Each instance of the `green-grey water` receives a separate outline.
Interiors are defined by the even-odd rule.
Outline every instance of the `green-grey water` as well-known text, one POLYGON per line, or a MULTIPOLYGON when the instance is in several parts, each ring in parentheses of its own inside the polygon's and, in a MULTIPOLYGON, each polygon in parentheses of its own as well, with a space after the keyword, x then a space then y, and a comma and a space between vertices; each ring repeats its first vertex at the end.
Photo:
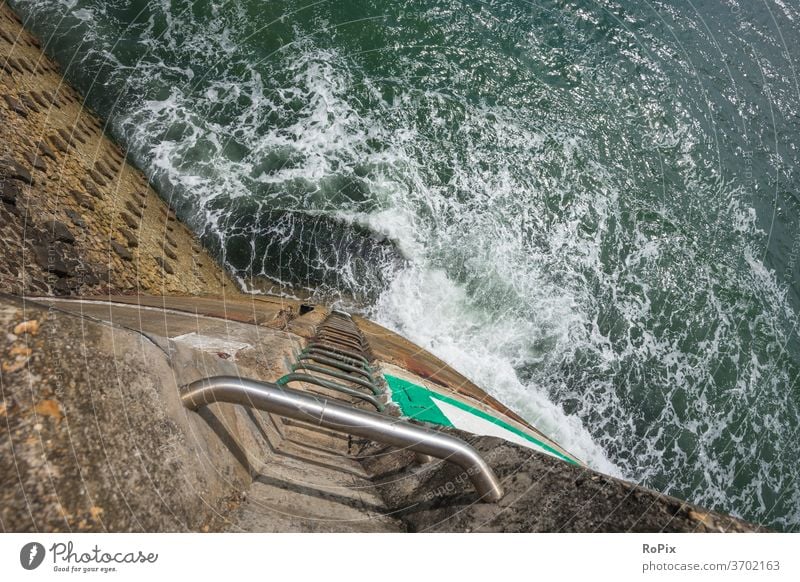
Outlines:
POLYGON ((290 293, 299 290, 358 308, 441 356, 598 469, 779 529, 793 531, 800 527, 800 447, 796 446, 800 416, 798 317, 800 306, 800 183, 798 179, 800 10, 790 2, 727 0, 685 2, 469 0, 359 1, 15 0, 17 8, 137 163, 226 265, 250 290, 257 275, 290 293))

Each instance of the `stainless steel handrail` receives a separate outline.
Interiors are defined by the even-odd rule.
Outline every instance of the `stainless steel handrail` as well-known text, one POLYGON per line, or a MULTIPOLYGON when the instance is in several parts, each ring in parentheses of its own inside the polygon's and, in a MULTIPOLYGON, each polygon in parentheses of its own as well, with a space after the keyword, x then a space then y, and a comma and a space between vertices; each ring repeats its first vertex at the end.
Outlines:
POLYGON ((407 448, 415 452, 442 459, 457 465, 467 473, 481 497, 491 502, 499 501, 504 493, 501 484, 491 468, 475 449, 460 439, 447 435, 394 418, 336 403, 321 397, 315 397, 289 388, 236 377, 220 376, 207 378, 193 382, 181 389, 181 399, 185 407, 194 410, 215 402, 226 402, 248 406, 297 420, 311 423, 335 431, 355 435, 393 446, 407 448))

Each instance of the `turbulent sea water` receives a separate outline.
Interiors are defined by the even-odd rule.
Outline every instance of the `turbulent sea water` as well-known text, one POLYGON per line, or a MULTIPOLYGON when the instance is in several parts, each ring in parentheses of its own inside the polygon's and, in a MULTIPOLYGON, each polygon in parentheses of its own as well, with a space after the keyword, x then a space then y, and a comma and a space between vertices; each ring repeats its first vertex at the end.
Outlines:
POLYGON ((354 1, 340 0, 16 0, 12 3, 133 158, 246 289, 301 292, 358 309, 436 353, 599 470, 785 531, 800 530, 800 341, 800 164, 800 9, 789 1, 443 0, 354 1))

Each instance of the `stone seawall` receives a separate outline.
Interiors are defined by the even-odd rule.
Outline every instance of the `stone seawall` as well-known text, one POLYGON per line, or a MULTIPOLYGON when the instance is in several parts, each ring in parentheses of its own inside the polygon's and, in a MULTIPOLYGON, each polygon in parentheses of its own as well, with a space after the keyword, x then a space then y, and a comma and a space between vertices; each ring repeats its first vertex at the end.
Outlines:
POLYGON ((144 175, 126 161, 126 153, 104 134, 102 121, 84 106, 82 97, 65 82, 53 61, 44 54, 37 39, 24 29, 20 20, 4 2, 0 2, 0 221, 0 291, 16 294, 74 295, 143 293, 158 294, 219 294, 237 291, 233 282, 200 245, 194 235, 176 219, 175 214, 149 185, 144 175))

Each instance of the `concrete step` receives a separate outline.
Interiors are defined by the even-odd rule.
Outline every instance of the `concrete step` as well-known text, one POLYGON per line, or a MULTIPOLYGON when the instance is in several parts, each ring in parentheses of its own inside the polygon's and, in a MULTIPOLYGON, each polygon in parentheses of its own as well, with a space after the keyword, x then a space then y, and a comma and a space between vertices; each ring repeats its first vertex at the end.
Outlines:
MULTIPOLYGON (((322 466, 293 457, 281 457, 272 459, 256 478, 250 488, 245 501, 231 516, 232 524, 228 531, 251 532, 396 532, 405 530, 402 523, 388 515, 385 505, 371 481, 347 471, 322 466)), ((342 459, 343 468, 353 462, 348 459, 342 459)))

